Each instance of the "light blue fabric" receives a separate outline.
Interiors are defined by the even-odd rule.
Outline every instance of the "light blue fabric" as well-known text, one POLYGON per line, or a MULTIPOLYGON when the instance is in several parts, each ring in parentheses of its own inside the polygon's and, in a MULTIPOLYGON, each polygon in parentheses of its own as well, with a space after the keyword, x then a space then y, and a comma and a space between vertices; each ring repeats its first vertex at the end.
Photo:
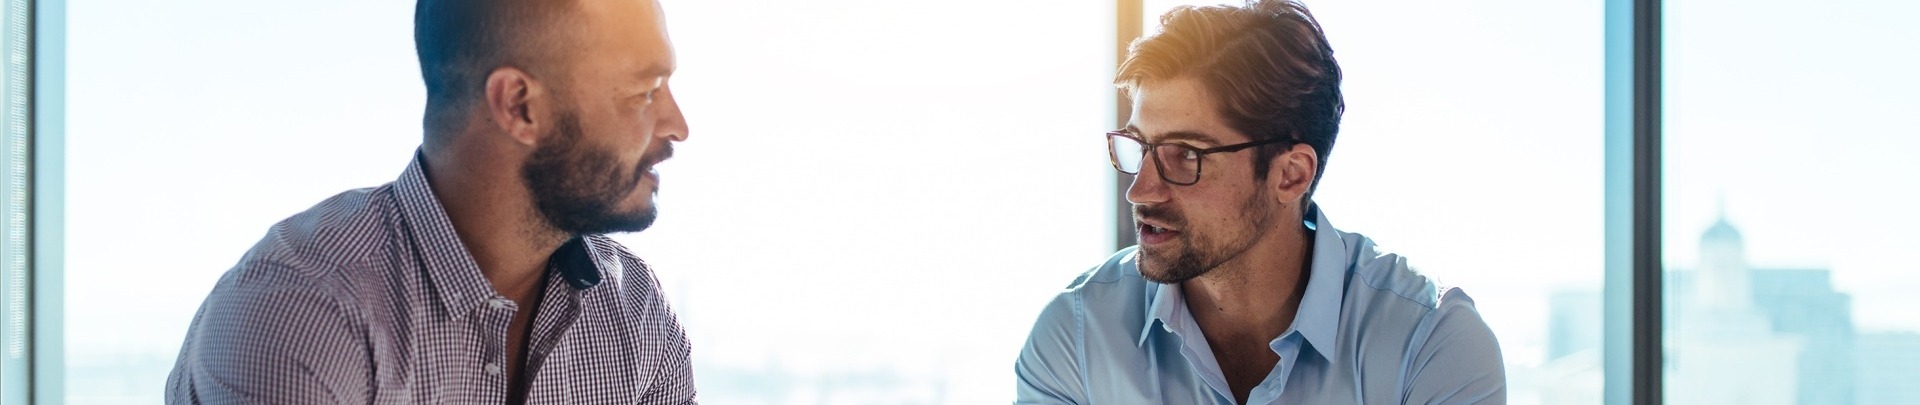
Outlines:
MULTIPOLYGON (((1442 288, 1410 268, 1405 257, 1380 251, 1368 237, 1336 230, 1316 207, 1309 216, 1315 239, 1309 281, 1293 325, 1269 345, 1282 360, 1249 395, 1249 404, 1505 404, 1506 394, 1503 364, 1498 344, 1469 297, 1458 288, 1442 288)), ((1075 280, 1043 309, 1016 364, 1018 404, 1233 404, 1234 400, 1217 363, 1186 306, 1178 286, 1154 283, 1141 278, 1130 246, 1075 280)))

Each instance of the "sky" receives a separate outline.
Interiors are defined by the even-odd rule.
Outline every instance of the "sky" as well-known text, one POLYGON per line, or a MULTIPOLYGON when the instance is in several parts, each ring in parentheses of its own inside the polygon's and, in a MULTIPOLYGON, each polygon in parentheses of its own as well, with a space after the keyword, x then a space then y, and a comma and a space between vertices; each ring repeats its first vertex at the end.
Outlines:
MULTIPOLYGON (((1112 253, 1111 173, 1099 133, 1112 127, 1111 12, 1105 1, 837 2, 663 0, 681 66, 673 81, 693 133, 662 168, 661 219, 647 232, 616 237, 654 265, 690 332, 701 373, 780 373, 795 378, 897 373, 923 394, 959 403, 995 402, 1012 395, 1011 364, 1040 306, 1071 279, 1112 253)), ((379 185, 398 176, 418 143, 423 94, 411 42, 411 3, 383 0, 315 2, 74 0, 69 2, 67 335, 70 355, 173 357, 193 311, 215 281, 272 224, 342 190, 379 185)), ((1537 365, 1545 354, 1546 297, 1554 291, 1600 288, 1602 246, 1602 3, 1598 1, 1309 1, 1324 26, 1345 74, 1347 114, 1317 197, 1335 227, 1368 235, 1444 283, 1464 287, 1501 339, 1509 364, 1537 365)), ((1856 322, 1868 329, 1920 330, 1900 298, 1920 284, 1908 252, 1920 244, 1920 215, 1909 208, 1920 161, 1905 156, 1920 147, 1908 113, 1917 109, 1920 29, 1896 20, 1920 6, 1901 2, 1829 1, 1821 7, 1765 1, 1668 1, 1665 246, 1668 266, 1690 267, 1696 239, 1721 211, 1746 235, 1751 262, 1763 267, 1826 267, 1855 301, 1856 322)), ((1149 16, 1173 5, 1149 0, 1149 16)))

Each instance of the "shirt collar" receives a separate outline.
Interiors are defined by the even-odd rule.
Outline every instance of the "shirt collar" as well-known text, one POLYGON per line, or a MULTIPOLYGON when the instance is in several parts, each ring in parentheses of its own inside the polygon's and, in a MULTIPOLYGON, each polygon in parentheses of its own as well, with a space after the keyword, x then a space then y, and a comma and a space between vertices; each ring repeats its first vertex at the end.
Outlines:
MULTIPOLYGON (((1179 316, 1177 311, 1184 310, 1184 295, 1178 285, 1149 282, 1156 287, 1150 289, 1149 293, 1145 324, 1140 332, 1136 345, 1143 346, 1154 328, 1158 325, 1169 330, 1184 328, 1183 318, 1179 316)), ((1127 258, 1126 263, 1137 266, 1137 256, 1140 252, 1136 251, 1127 258)))
POLYGON ((559 270, 560 274, 570 286, 577 290, 584 290, 598 285, 603 280, 601 264, 603 261, 594 258, 608 258, 604 263, 616 267, 620 265, 617 260, 611 259, 615 256, 603 250, 604 248, 592 243, 587 236, 576 236, 557 250, 550 259, 550 263, 559 270))
MULTIPOLYGON (((1327 358, 1338 352, 1337 330, 1346 282, 1346 269, 1351 265, 1347 249, 1338 231, 1334 229, 1315 203, 1310 205, 1303 225, 1313 232, 1315 241, 1308 284, 1291 329, 1308 341, 1310 346, 1327 358)), ((1146 320, 1136 344, 1143 346, 1157 324, 1164 324, 1166 328, 1184 330, 1190 327, 1182 322, 1179 311, 1186 311, 1180 285, 1153 283, 1154 287, 1147 292, 1146 320)), ((1123 262, 1137 266, 1137 250, 1123 262)))
POLYGON ((1331 358, 1339 351, 1339 342, 1336 338, 1346 289, 1348 269, 1352 266, 1352 257, 1340 231, 1333 227, 1317 204, 1309 205, 1307 217, 1314 219, 1305 225, 1314 232, 1314 247, 1308 285, 1293 323, 1293 329, 1297 330, 1322 357, 1331 358))
MULTIPOLYGON (((427 168, 423 157, 417 150, 415 156, 404 172, 394 183, 395 195, 403 216, 404 230, 414 243, 419 256, 415 258, 428 274, 428 279, 449 311, 456 316, 468 313, 475 307, 498 294, 484 276, 471 254, 460 241, 450 220, 427 179, 427 168)), ((588 237, 580 236, 572 239, 555 252, 549 260, 551 268, 556 267, 569 286, 582 290, 595 286, 603 279, 596 257, 604 257, 595 244, 588 241, 588 237)))

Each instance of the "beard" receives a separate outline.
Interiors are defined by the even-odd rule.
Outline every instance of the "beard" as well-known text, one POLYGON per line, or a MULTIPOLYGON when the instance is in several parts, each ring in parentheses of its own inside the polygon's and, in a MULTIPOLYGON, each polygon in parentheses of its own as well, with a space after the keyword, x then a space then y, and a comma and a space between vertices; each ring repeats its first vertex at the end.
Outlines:
POLYGON ((1222 240, 1216 240, 1199 234, 1187 226, 1184 216, 1170 206, 1156 206, 1132 205, 1135 219, 1151 218, 1181 231, 1178 237, 1167 246, 1159 247, 1141 246, 1136 257, 1136 265, 1143 278, 1160 284, 1178 284, 1207 274, 1228 261, 1238 257, 1252 247, 1267 232, 1275 214, 1273 208, 1261 206, 1258 202, 1268 200, 1264 192, 1257 192, 1242 204, 1243 221, 1236 224, 1241 226, 1222 240))
POLYGON ((653 165, 671 155, 671 145, 666 143, 640 160, 638 165, 622 168, 616 155, 610 151, 596 148, 586 143, 578 114, 568 110, 560 115, 553 130, 535 150, 521 169, 522 180, 531 192, 538 214, 553 228, 571 234, 599 234, 619 232, 638 232, 649 228, 658 216, 651 199, 639 208, 623 211, 618 206, 641 185, 639 181, 653 165))

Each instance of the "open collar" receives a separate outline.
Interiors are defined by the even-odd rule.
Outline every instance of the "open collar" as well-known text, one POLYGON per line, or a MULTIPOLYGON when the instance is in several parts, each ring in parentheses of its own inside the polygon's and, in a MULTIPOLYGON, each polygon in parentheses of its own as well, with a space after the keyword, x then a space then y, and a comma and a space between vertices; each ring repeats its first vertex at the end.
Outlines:
MULTIPOLYGON (((425 271, 438 299, 456 317, 467 313, 498 294, 485 278, 476 261, 460 240, 448 216, 429 183, 424 157, 417 150, 415 156, 404 172, 392 185, 403 217, 403 231, 414 245, 418 255, 414 258, 425 271)), ((557 250, 549 260, 549 271, 557 270, 569 285, 578 290, 584 290, 599 284, 603 277, 600 261, 592 258, 606 256, 585 236, 576 236, 557 250)))
MULTIPOLYGON (((1309 281, 1289 333, 1298 332, 1321 356, 1329 358, 1339 351, 1337 337, 1340 312, 1344 297, 1347 270, 1351 265, 1351 256, 1339 231, 1333 228, 1315 203, 1310 205, 1303 225, 1313 231, 1314 247, 1311 257, 1309 281)), ((1152 283, 1153 288, 1149 289, 1144 313, 1146 321, 1139 333, 1136 344, 1143 346, 1157 324, 1175 330, 1190 330, 1182 319, 1191 319, 1180 312, 1186 310, 1179 284, 1152 283)), ((1124 261, 1137 267, 1137 250, 1124 261)))

